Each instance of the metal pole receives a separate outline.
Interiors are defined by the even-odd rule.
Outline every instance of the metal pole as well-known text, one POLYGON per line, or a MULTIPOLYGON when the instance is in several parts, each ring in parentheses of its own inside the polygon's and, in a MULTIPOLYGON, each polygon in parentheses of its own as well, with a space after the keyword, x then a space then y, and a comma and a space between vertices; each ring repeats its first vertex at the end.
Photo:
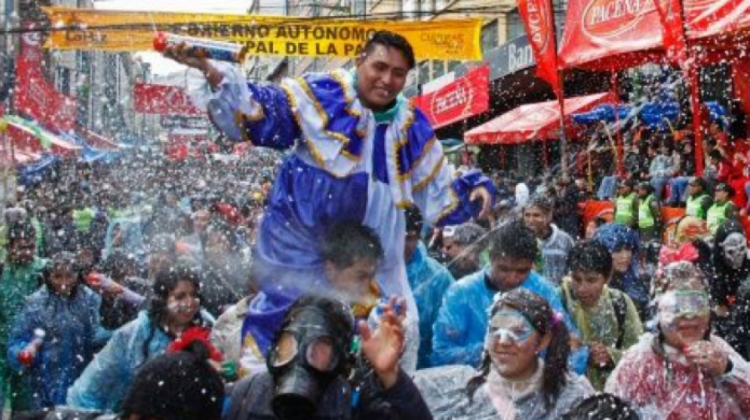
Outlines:
MULTIPOLYGON (((3 213, 9 202, 15 202, 15 198, 16 188, 12 188, 10 180, 15 161, 13 141, 8 134, 7 127, 2 134, 2 140, 6 147, 5 152, 8 158, 4 160, 6 165, 3 171, 3 184, 5 195, 2 204, 3 213)), ((5 0, 4 15, 5 47, 5 51, 9 59, 16 64, 16 58, 13 46, 13 40, 10 34, 11 25, 11 21, 15 8, 15 0, 5 0)), ((5 100, 4 109, 4 115, 12 114, 13 92, 16 86, 12 86, 5 100)), ((15 72, 15 69, 10 70, 15 72)))
POLYGON ((560 111, 560 125, 561 133, 560 137, 561 155, 561 168, 563 174, 568 173, 567 144, 567 139, 565 117, 565 107, 564 84, 563 75, 560 71, 560 88, 557 94, 560 111))

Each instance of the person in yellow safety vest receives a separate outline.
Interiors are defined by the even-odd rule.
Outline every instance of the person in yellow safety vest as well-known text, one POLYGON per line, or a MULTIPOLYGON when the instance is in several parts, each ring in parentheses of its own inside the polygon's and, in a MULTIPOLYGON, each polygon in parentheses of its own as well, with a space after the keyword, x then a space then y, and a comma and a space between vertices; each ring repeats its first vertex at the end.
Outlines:
POLYGON ((693 177, 689 180, 688 187, 688 196, 686 202, 686 216, 692 216, 707 220, 708 211, 711 207, 713 203, 713 199, 707 192, 708 189, 705 180, 699 177, 693 177))
POLYGON ((709 209, 707 215, 707 222, 710 234, 715 235, 718 228, 728 219, 737 219, 738 212, 736 206, 730 201, 734 194, 733 188, 728 183, 719 183, 714 190, 714 203, 709 209))
POLYGON ((634 181, 627 179, 626 180, 622 180, 618 186, 618 194, 614 202, 615 204, 615 210, 614 223, 621 224, 633 228, 637 228, 638 199, 636 193, 633 191, 634 181))
POLYGON ((647 182, 642 182, 637 185, 636 191, 639 203, 638 210, 638 226, 642 243, 658 240, 660 236, 661 226, 660 205, 654 194, 654 188, 647 182))

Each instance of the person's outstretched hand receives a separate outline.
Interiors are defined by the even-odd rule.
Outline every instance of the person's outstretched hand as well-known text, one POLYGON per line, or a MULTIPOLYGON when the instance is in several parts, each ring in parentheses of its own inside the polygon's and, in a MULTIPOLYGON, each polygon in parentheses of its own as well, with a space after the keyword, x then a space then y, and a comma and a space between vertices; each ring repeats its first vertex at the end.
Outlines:
POLYGON ((482 205, 482 209, 478 217, 479 220, 490 220, 491 214, 492 196, 486 188, 479 187, 473 190, 470 196, 470 201, 474 202, 481 199, 482 205))
POLYGON ((208 60, 205 58, 200 58, 187 55, 185 52, 187 48, 186 44, 182 43, 175 45, 171 45, 166 48, 163 53, 164 56, 189 67, 198 69, 204 72, 208 65, 208 60))
POLYGON ((405 318, 405 299, 392 297, 383 310, 378 328, 373 332, 366 321, 361 321, 359 325, 362 339, 362 352, 369 362, 385 389, 392 387, 397 382, 399 371, 398 363, 404 347, 405 337, 403 322, 405 318))
POLYGON ((183 43, 180 44, 168 46, 165 50, 163 54, 166 58, 169 58, 179 63, 198 70, 202 72, 211 86, 218 86, 221 82, 223 78, 223 75, 215 69, 208 59, 191 56, 186 53, 187 46, 183 43))

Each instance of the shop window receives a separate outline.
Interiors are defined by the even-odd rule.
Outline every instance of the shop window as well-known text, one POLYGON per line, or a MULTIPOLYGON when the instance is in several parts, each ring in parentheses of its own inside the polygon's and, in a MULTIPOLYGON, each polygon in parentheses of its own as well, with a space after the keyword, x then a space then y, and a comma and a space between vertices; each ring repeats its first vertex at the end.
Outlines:
POLYGON ((498 20, 494 20, 483 27, 481 35, 481 42, 482 52, 485 53, 490 50, 496 47, 498 43, 498 20))
POLYGON ((430 79, 430 70, 429 61, 425 61, 419 64, 418 83, 421 84, 427 83, 430 79))
POLYGON ((444 62, 439 60, 433 60, 433 79, 439 78, 445 74, 445 69, 444 62))
POLYGON ((506 15, 507 21, 507 39, 513 39, 520 36, 525 34, 525 30, 521 16, 517 7, 506 15))

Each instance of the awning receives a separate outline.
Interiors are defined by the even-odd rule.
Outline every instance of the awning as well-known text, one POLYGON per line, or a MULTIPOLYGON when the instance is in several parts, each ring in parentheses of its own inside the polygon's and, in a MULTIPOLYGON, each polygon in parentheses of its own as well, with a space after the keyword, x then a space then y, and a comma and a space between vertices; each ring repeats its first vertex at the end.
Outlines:
POLYGON ((85 140, 87 144, 97 149, 106 151, 109 150, 117 150, 122 148, 122 146, 116 142, 101 135, 82 126, 78 126, 76 129, 77 133, 85 140))
POLYGON ((74 134, 62 134, 61 137, 67 141, 82 147, 82 152, 79 157, 79 160, 87 163, 98 162, 104 162, 108 163, 116 160, 119 156, 118 150, 102 150, 89 144, 88 141, 74 134))
POLYGON ((77 145, 64 140, 61 137, 50 132, 33 122, 17 116, 8 115, 3 118, 8 122, 8 125, 16 128, 23 132, 32 136, 38 140, 44 149, 52 149, 54 153, 65 154, 75 152, 83 149, 77 145))
POLYGON ((565 28, 559 51, 560 65, 565 68, 575 67, 609 71, 631 67, 657 60, 664 56, 662 36, 662 27, 658 12, 651 1, 627 1, 627 8, 621 0, 570 0, 566 17, 565 28))
MULTIPOLYGON (((467 132, 464 136, 466 143, 473 144, 517 144, 536 139, 556 139, 560 133, 560 112, 558 100, 539 103, 523 105, 505 114, 467 132)), ((571 122, 570 115, 579 112, 587 111, 600 104, 611 101, 611 93, 599 93, 592 95, 565 99, 566 117, 568 123, 571 122)), ((577 131, 572 124, 566 124, 566 133, 572 136, 577 131)))

